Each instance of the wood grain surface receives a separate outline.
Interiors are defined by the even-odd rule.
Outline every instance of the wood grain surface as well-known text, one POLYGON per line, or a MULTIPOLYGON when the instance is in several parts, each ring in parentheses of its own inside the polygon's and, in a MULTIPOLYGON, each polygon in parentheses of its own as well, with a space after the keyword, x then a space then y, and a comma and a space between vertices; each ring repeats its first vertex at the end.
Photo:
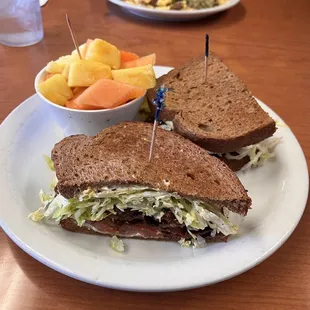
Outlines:
MULTIPOLYGON (((71 51, 73 47, 65 20, 65 12, 69 14, 80 44, 88 38, 104 38, 118 46, 142 55, 156 52, 159 65, 177 66, 193 57, 203 53, 205 32, 209 32, 211 39, 211 49, 219 55, 248 85, 254 95, 261 99, 284 118, 298 138, 309 162, 310 154, 310 0, 242 0, 240 4, 224 13, 197 22, 169 23, 150 21, 128 15, 120 9, 104 0, 63 1, 59 0, 50 0, 42 10, 45 35, 43 41, 33 46, 22 48, 13 48, 0 46, 1 63, 0 104, 0 123, 18 105, 34 92, 33 81, 36 74, 47 62, 71 51)), ((275 254, 255 268, 233 279, 211 286, 188 291, 158 294, 121 292, 97 287, 74 280, 52 270, 36 261, 21 250, 0 230, 0 310, 40 309, 194 309, 310 309, 310 209, 306 208, 303 218, 291 237, 275 254)))

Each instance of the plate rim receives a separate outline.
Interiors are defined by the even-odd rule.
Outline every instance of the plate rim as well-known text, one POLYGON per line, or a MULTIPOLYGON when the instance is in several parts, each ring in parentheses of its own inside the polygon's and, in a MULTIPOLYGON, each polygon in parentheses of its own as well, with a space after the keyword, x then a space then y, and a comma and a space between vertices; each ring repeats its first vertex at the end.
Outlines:
MULTIPOLYGON (((299 143, 292 131, 288 127, 289 133, 292 137, 298 148, 298 151, 303 159, 303 163, 304 167, 303 174, 304 179, 302 205, 299 210, 298 217, 294 223, 289 229, 269 250, 246 266, 235 271, 225 276, 219 277, 217 280, 209 282, 205 281, 200 283, 192 283, 190 284, 185 281, 177 286, 167 286, 163 288, 157 287, 156 285, 152 286, 149 285, 145 287, 139 286, 127 286, 120 283, 112 285, 104 280, 99 282, 89 278, 87 275, 80 275, 73 272, 58 264, 58 262, 52 261, 41 253, 32 248, 21 240, 19 236, 15 235, 5 224, 0 213, 0 225, 9 238, 23 250, 28 254, 45 265, 55 270, 68 276, 84 282, 97 285, 121 290, 132 291, 150 292, 177 291, 195 288, 213 284, 232 278, 247 271, 262 262, 274 253, 284 244, 294 231, 300 221, 305 209, 308 197, 309 183, 308 168, 305 156, 299 143)), ((38 95, 33 95, 16 107, 5 119, 0 126, 0 135, 1 137, 3 127, 9 122, 11 117, 15 114, 29 101, 33 100, 38 95)), ((280 121, 284 121, 276 113, 261 101, 258 100, 262 107, 272 112, 280 121)), ((163 70, 169 70, 174 68, 163 66, 156 66, 154 67, 163 70)), ((1 160, 1 150, 0 148, 0 162, 1 160)), ((8 189, 10 187, 6 184, 8 189)), ((2 192, 4 190, 0 187, 2 192)), ((39 105, 40 103, 35 104, 39 105)))

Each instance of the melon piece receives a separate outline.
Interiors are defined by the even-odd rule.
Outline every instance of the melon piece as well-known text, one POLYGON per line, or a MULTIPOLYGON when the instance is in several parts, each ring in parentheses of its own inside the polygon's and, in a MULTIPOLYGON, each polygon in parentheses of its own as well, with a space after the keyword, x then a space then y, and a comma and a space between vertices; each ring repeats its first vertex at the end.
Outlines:
POLYGON ((120 68, 121 60, 120 55, 120 51, 113 45, 103 40, 99 39, 96 39, 90 43, 88 47, 86 52, 85 59, 90 60, 96 61, 110 66, 111 68, 116 69, 120 68))
POLYGON ((154 65, 155 65, 156 61, 156 54, 154 53, 149 55, 148 55, 135 60, 130 61, 122 63, 121 66, 121 68, 130 68, 144 66, 149 64, 154 65))
POLYGON ((87 87, 76 87, 72 89, 73 94, 73 98, 72 99, 78 95, 80 95, 83 91, 87 89, 87 87))
POLYGON ((67 100, 72 99, 73 95, 71 88, 67 85, 67 81, 66 80, 62 74, 54 74, 54 75, 45 81, 40 83, 37 87, 40 93, 47 99, 58 105, 64 106, 67 100))
POLYGON ((111 69, 110 66, 95 61, 87 60, 82 59, 71 63, 69 70, 68 79, 68 83, 69 87, 87 87, 93 84, 101 78, 112 79, 111 69))
POLYGON ((122 63, 131 61, 139 59, 139 56, 137 54, 130 52, 120 50, 122 51, 120 51, 121 63, 122 63))
POLYGON ((75 99, 83 93, 87 88, 83 87, 76 87, 72 90, 73 93, 73 97, 69 100, 66 102, 65 106, 72 109, 81 109, 81 107, 77 106, 75 102, 75 99))
POLYGON ((66 65, 71 63, 79 59, 79 56, 75 55, 67 55, 61 57, 55 61, 52 61, 48 63, 45 69, 47 72, 56 74, 58 73, 62 73, 66 65))
MULTIPOLYGON (((84 59, 86 54, 86 52, 90 43, 94 41, 91 39, 89 39, 86 41, 87 42, 79 46, 79 48, 81 55, 82 59, 84 59)), ((72 51, 71 55, 75 55, 79 56, 78 55, 76 48, 74 51, 72 51)))
POLYGON ((71 100, 71 104, 80 109, 110 109, 124 104, 129 101, 140 97, 145 95, 145 90, 141 88, 115 81, 106 79, 101 79, 88 88, 78 96, 71 100))
POLYGON ((138 87, 145 89, 147 89, 152 88, 156 86, 156 82, 155 73, 152 65, 147 65, 140 67, 132 68, 116 70, 112 70, 112 76, 114 80, 132 85, 138 87))

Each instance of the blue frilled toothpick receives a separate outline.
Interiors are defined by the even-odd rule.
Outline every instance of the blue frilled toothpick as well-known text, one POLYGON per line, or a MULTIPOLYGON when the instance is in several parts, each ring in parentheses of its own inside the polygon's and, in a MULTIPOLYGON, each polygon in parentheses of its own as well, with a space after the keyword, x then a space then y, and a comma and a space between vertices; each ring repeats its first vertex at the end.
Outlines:
POLYGON ((207 83, 207 77, 208 69, 208 65, 209 49, 209 36, 210 35, 206 34, 205 41, 205 69, 204 75, 205 79, 205 83, 207 83))
POLYGON ((152 160, 154 145, 157 129, 159 121, 160 113, 165 107, 165 101, 166 93, 172 89, 170 89, 163 86, 162 86, 156 90, 156 96, 152 103, 154 105, 156 105, 156 111, 155 116, 153 129, 151 143, 149 155, 149 162, 152 160))

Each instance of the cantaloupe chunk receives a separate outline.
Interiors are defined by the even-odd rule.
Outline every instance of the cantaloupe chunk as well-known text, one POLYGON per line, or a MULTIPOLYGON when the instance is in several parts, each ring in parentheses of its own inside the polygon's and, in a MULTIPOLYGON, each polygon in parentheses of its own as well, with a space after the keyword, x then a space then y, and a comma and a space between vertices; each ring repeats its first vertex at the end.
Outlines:
POLYGON ((86 87, 76 87, 72 89, 73 95, 74 97, 72 99, 78 95, 79 95, 88 88, 86 87))
POLYGON ((140 97, 145 95, 145 90, 141 88, 115 81, 106 79, 101 79, 87 89, 79 95, 70 101, 67 105, 69 107, 88 110, 91 109, 107 109, 114 108, 118 106, 122 105, 129 101, 140 97))
POLYGON ((82 59, 71 63, 69 70, 68 79, 68 83, 69 87, 87 87, 93 84, 101 78, 112 79, 111 69, 110 66, 95 61, 87 60, 82 59))
POLYGON ((114 69, 119 69, 121 63, 120 52, 117 48, 117 47, 103 40, 99 39, 95 39, 94 41, 90 43, 88 47, 86 52, 85 59, 100 62, 109 66, 114 69))
POLYGON ((148 55, 135 60, 125 62, 121 64, 121 68, 130 68, 144 66, 149 64, 151 65, 155 65, 156 61, 156 54, 154 53, 149 55, 148 55))
POLYGON ((83 93, 87 88, 85 87, 76 87, 72 90, 73 94, 73 97, 69 100, 66 102, 65 106, 69 108, 76 109, 81 109, 81 107, 77 106, 75 102, 75 99, 83 93))
POLYGON ((139 56, 136 54, 131 52, 123 51, 121 49, 120 53, 121 59, 121 63, 127 62, 139 59, 139 56))
POLYGON ((156 82, 155 73, 152 65, 147 65, 140 67, 132 68, 116 70, 112 70, 112 76, 114 80, 132 85, 138 87, 145 89, 147 89, 152 88, 156 86, 156 82))
POLYGON ((54 74, 54 75, 45 81, 40 83, 38 87, 39 92, 46 98, 54 103, 64 106, 67 101, 73 97, 73 94, 71 88, 67 85, 67 81, 66 80, 62 74, 54 74))

